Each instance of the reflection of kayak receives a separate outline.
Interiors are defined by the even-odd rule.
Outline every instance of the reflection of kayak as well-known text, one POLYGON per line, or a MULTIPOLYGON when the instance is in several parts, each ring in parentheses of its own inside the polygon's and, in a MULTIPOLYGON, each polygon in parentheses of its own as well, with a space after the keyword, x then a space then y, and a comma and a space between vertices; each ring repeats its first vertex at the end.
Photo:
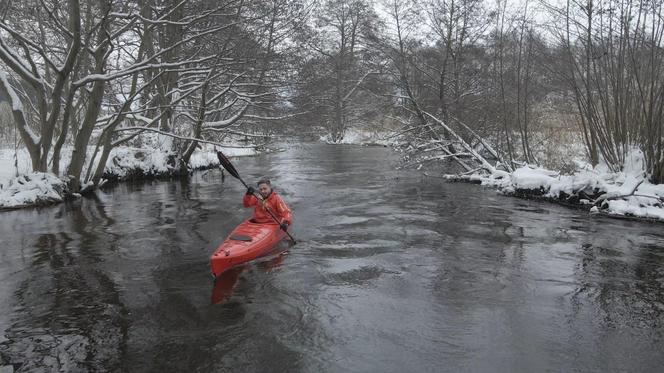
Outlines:
MULTIPOLYGON (((218 275, 215 280, 211 296, 211 304, 214 305, 226 300, 232 296, 235 287, 242 272, 249 268, 249 265, 245 264, 241 264, 230 269, 218 275)), ((284 256, 288 248, 278 244, 275 249, 266 254, 257 264, 257 268, 262 271, 267 271, 280 266, 283 261, 284 256)))
POLYGON ((217 276, 215 280, 213 289, 211 297, 211 304, 213 305, 221 302, 229 298, 232 294, 235 286, 241 273, 246 269, 246 266, 238 266, 222 273, 217 276))
POLYGON ((216 277, 228 269, 239 264, 255 259, 267 253, 285 236, 285 232, 280 229, 279 225, 270 223, 254 223, 250 220, 246 220, 234 229, 231 233, 221 244, 213 254, 210 259, 212 274, 216 277))

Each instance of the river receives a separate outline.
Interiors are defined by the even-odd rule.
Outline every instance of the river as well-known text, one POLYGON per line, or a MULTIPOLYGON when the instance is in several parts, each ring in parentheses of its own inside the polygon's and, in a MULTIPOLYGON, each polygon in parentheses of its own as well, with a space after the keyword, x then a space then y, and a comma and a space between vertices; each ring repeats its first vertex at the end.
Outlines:
POLYGON ((292 146, 285 152, 234 159, 235 166, 248 181, 267 174, 294 212, 293 234, 300 242, 286 252, 237 269, 222 278, 222 289, 213 287, 207 259, 225 235, 251 213, 240 204, 244 190, 238 181, 229 177, 222 183, 219 171, 199 172, 189 181, 125 183, 97 193, 95 198, 85 198, 46 208, 0 213, 0 366, 11 363, 17 372, 49 371, 334 372, 422 372, 659 371, 664 364, 664 234, 663 225, 604 218, 551 204, 503 196, 483 187, 428 178, 415 171, 396 170, 400 157, 387 148, 309 144, 292 146))

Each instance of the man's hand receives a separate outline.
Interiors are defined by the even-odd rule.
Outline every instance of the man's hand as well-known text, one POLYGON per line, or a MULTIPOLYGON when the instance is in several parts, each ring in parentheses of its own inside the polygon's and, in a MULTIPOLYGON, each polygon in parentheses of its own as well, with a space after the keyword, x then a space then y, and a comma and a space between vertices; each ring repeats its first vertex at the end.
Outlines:
POLYGON ((289 222, 285 221, 280 224, 280 227, 283 231, 287 231, 289 224, 289 222))
POLYGON ((249 195, 254 195, 255 191, 256 190, 252 187, 250 185, 247 189, 246 194, 249 195))

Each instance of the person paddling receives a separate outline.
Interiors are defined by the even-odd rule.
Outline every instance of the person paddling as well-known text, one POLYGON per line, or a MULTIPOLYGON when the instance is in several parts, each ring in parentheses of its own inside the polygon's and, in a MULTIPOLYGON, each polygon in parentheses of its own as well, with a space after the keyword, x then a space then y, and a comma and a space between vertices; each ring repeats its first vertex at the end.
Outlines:
POLYGON ((270 215, 270 211, 279 221, 279 225, 282 230, 287 231, 288 227, 292 221, 292 216, 291 211, 281 197, 274 191, 268 178, 261 178, 257 183, 258 192, 263 200, 259 200, 256 195, 256 191, 253 187, 249 186, 243 200, 244 207, 248 207, 255 206, 252 220, 257 223, 273 223, 274 219, 270 215))

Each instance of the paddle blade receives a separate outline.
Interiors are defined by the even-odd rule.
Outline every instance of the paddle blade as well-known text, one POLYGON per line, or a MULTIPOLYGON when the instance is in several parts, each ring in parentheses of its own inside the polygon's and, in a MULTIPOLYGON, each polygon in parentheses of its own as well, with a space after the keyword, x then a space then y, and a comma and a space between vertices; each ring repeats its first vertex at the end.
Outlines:
POLYGON ((240 179, 240 178, 239 174, 230 161, 221 151, 217 151, 217 156, 220 164, 225 169, 234 177, 238 179, 240 179))

